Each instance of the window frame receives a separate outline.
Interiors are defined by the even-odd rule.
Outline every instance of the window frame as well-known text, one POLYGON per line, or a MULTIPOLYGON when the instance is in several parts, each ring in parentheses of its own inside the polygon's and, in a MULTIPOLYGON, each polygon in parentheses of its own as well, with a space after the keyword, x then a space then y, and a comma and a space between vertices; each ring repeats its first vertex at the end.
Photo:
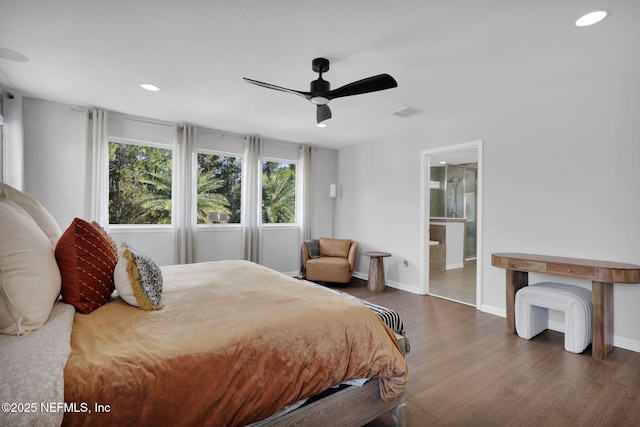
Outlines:
POLYGON ((260 168, 259 187, 260 201, 259 199, 260 223, 261 227, 296 228, 300 227, 301 212, 300 199, 301 194, 300 165, 301 161, 275 157, 263 156, 260 159, 259 170, 260 168), (295 211, 294 216, 295 217, 294 222, 280 223, 267 223, 262 221, 262 216, 264 204, 264 201, 262 197, 262 192, 264 184, 262 171, 264 162, 278 163, 281 164, 295 165, 295 173, 294 192, 295 200, 294 207, 295 211))
POLYGON ((244 191, 243 170, 245 166, 244 155, 227 151, 196 147, 195 152, 195 174, 196 183, 195 188, 196 194, 194 195, 196 199, 196 205, 198 196, 197 183, 199 169, 198 158, 197 160, 198 154, 216 155, 218 156, 233 157, 240 160, 240 165, 241 169, 240 176, 241 193, 240 210, 240 222, 236 223, 198 224, 197 222, 197 227, 198 231, 212 231, 216 229, 223 229, 230 231, 233 229, 242 229, 243 225, 242 221, 243 217, 242 213, 245 208, 244 203, 244 199, 242 196, 244 191))
MULTIPOLYGON (((112 224, 110 221, 111 219, 107 208, 107 215, 109 231, 113 231, 117 233, 122 233, 144 231, 165 231, 173 228, 174 215, 173 208, 173 199, 174 195, 172 191, 172 199, 171 222, 167 224, 112 224)), ((107 146, 112 143, 131 145, 135 145, 153 148, 167 149, 171 151, 172 161, 172 190, 175 178, 173 174, 173 165, 175 153, 174 146, 170 144, 124 137, 107 136, 107 146)), ((109 160, 107 157, 107 182, 110 182, 110 171, 108 167, 109 160)), ((106 195, 108 204, 109 198, 109 191, 106 195)))

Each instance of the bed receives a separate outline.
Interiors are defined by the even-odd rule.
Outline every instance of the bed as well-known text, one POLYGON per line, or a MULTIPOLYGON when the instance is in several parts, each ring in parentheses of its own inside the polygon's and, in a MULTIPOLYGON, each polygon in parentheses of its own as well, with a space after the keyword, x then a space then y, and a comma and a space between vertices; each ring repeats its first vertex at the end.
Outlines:
POLYGON ((381 400, 392 400, 400 396, 407 379, 407 369, 394 334, 367 307, 338 295, 307 285, 262 266, 245 261, 227 261, 163 267, 163 309, 147 312, 133 308, 116 297, 92 314, 75 316, 71 341, 72 350, 65 371, 65 401, 109 405, 111 412, 95 413, 72 412, 65 414, 64 425, 123 425, 135 418, 138 425, 247 425, 269 417, 286 406, 349 380, 378 377, 381 400))
POLYGON ((403 337, 397 335, 372 308, 355 299, 300 281, 249 261, 221 261, 161 267, 162 295, 156 308, 147 311, 131 305, 117 291, 86 314, 76 312, 68 303, 56 302, 42 325, 20 336, 0 335, 0 349, 4 366, 15 367, 3 373, 0 397, 15 404, 0 414, 0 424, 81 426, 120 425, 185 425, 239 426, 248 425, 361 425, 392 409, 398 424, 403 424, 403 392, 408 377, 403 337))

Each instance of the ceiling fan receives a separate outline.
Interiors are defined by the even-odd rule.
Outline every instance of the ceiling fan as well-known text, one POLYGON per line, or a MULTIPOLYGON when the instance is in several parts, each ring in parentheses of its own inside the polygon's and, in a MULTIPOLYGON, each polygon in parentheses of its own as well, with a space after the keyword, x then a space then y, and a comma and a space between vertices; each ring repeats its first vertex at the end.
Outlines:
POLYGON ((330 100, 341 97, 356 95, 398 87, 395 79, 387 74, 381 74, 353 82, 333 90, 330 89, 330 83, 322 78, 322 74, 328 71, 330 62, 325 58, 317 58, 312 61, 312 70, 320 75, 318 78, 310 83, 310 91, 299 91, 278 86, 254 80, 247 78, 243 78, 246 82, 271 89, 294 94, 302 97, 317 105, 317 124, 320 128, 326 126, 325 121, 331 118, 331 111, 327 105, 330 100))

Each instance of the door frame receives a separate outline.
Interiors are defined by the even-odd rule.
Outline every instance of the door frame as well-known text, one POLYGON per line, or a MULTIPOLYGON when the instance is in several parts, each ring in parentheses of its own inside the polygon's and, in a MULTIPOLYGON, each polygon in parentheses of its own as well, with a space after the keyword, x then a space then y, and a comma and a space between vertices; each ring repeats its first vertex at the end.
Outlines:
POLYGON ((477 174, 477 212, 476 225, 477 229, 476 254, 476 308, 480 309, 482 301, 482 262, 483 258, 482 243, 483 237, 482 233, 483 225, 482 207, 483 191, 483 139, 470 142, 430 149, 421 151, 420 194, 420 272, 419 276, 420 284, 419 294, 429 294, 429 253, 428 249, 430 216, 430 178, 431 156, 473 149, 477 150, 478 169, 477 174))

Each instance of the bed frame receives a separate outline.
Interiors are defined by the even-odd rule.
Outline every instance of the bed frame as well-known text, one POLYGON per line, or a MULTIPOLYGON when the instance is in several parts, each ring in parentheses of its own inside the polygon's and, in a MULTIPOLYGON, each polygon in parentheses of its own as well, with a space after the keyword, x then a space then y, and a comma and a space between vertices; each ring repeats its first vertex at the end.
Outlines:
MULTIPOLYGON (((406 404, 402 395, 388 402, 383 401, 380 397, 379 383, 378 379, 373 379, 365 383, 362 387, 350 386, 312 403, 260 424, 260 427, 280 427, 324 425, 338 427, 359 427, 390 411, 396 427, 406 427, 406 404)), ((400 335, 396 335, 404 356, 405 338, 400 335)))
POLYGON ((351 427, 359 427, 390 411, 397 427, 406 427, 405 403, 402 396, 389 402, 384 402, 380 397, 378 379, 373 379, 361 387, 350 386, 315 402, 267 422, 260 426, 277 427, 325 425, 351 427))

